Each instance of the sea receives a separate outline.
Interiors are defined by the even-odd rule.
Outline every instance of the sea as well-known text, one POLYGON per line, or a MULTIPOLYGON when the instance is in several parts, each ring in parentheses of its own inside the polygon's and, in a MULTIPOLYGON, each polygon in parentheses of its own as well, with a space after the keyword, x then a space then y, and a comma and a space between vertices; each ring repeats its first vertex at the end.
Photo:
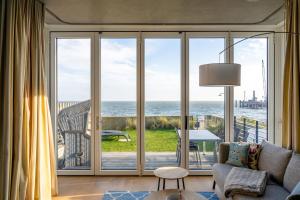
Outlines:
MULTIPOLYGON (((179 101, 149 101, 145 103, 145 116, 180 116, 181 109, 179 101)), ((202 116, 209 115, 221 117, 223 118, 225 113, 224 108, 224 102, 216 101, 191 101, 189 105, 189 116, 202 116)), ((130 101, 103 101, 101 107, 102 112, 102 116, 136 116, 137 107, 136 102, 130 101)), ((258 121, 266 122, 267 116, 267 108, 259 109, 253 109, 234 107, 234 115, 238 117, 245 117, 257 120, 258 121)))

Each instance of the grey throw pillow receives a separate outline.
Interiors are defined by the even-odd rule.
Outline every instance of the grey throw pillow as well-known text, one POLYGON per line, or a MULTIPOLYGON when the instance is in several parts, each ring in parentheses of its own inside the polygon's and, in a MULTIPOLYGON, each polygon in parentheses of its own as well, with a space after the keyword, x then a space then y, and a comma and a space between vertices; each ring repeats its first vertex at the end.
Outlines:
POLYGON ((291 192, 300 180, 300 154, 293 154, 286 169, 284 176, 283 185, 289 192, 291 192))
POLYGON ((285 149, 270 143, 263 141, 262 144, 262 149, 259 157, 258 166, 259 170, 262 170, 267 171, 270 177, 280 184, 282 184, 285 171, 291 157, 292 153, 292 151, 285 149))

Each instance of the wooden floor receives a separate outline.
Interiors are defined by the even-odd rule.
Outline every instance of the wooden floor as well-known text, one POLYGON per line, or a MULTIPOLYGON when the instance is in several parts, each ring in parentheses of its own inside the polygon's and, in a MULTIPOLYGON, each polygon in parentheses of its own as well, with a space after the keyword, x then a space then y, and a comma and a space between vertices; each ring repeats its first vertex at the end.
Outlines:
MULTIPOLYGON (((75 200, 88 200, 101 200, 103 196, 106 191, 111 191, 115 190, 124 191, 153 191, 157 189, 157 178, 150 176, 139 177, 137 176, 58 176, 59 192, 59 196, 53 198, 56 200, 66 200, 70 199, 75 200)), ((190 176, 185 179, 186 189, 193 191, 212 191, 212 176, 190 176)), ((166 182, 166 188, 176 188, 176 181, 171 180, 166 182)))

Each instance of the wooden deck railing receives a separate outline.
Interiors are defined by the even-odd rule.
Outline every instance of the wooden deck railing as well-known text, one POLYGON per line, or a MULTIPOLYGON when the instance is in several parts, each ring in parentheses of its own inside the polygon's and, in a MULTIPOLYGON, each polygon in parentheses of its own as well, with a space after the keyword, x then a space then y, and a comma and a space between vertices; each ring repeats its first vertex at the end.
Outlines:
POLYGON ((235 115, 234 120, 234 122, 235 140, 239 141, 260 143, 263 140, 268 140, 268 133, 267 128, 265 124, 265 122, 250 119, 245 117, 237 119, 235 115))

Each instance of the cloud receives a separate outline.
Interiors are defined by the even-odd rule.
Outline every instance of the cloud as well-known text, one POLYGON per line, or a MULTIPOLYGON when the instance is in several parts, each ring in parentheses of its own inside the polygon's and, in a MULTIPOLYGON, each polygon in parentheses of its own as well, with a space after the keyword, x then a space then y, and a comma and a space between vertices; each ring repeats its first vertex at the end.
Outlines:
MULTIPOLYGON (((101 39, 101 98, 105 101, 111 100, 128 101, 136 100, 137 68, 136 61, 136 41, 133 39, 101 39)), ((88 39, 58 39, 58 56, 58 100, 85 100, 91 97, 91 63, 90 59, 91 53, 90 47, 91 41, 88 39)), ((170 40, 164 43, 156 40, 147 40, 146 53, 147 58, 145 72, 145 95, 146 100, 180 100, 180 58, 177 58, 177 51, 178 45, 170 40), (165 47, 171 44, 171 47, 165 47)), ((243 99, 245 90, 248 99, 252 97, 252 91, 255 90, 258 98, 261 99, 263 95, 263 87, 261 63, 262 58, 265 62, 265 66, 267 66, 267 40, 262 38, 250 39, 239 44, 235 47, 235 62, 242 63, 242 85, 235 88, 235 99, 243 99)), ((198 86, 198 65, 199 55, 203 63, 209 58, 211 61, 216 59, 214 52, 219 52, 219 46, 212 51, 195 53, 194 52, 195 60, 191 66, 190 73, 190 99, 193 100, 222 101, 224 97, 219 93, 223 93, 223 88, 207 88, 198 86)), ((201 51, 206 48, 202 43, 201 51)), ((192 50, 197 51, 198 47, 192 50)))
POLYGON ((180 88, 181 90, 180 81, 180 69, 178 69, 178 73, 164 72, 165 71, 155 70, 149 66, 149 69, 145 68, 145 100, 148 101, 171 101, 180 100, 181 95, 180 94, 180 88))
POLYGON ((256 93, 256 97, 260 100, 265 96, 264 91, 263 85, 262 64, 262 60, 264 61, 265 71, 266 73, 268 64, 267 61, 267 38, 258 38, 254 39, 249 39, 245 41, 238 46, 235 47, 235 62, 242 64, 241 73, 241 87, 235 87, 235 99, 242 100, 244 99, 244 91, 247 99, 251 99, 254 89, 256 93))
POLYGON ((57 62, 58 66, 57 71, 58 97, 58 101, 82 101, 90 98, 91 94, 90 84, 91 76, 90 77, 91 71, 91 53, 90 46, 91 42, 90 39, 58 39, 57 44, 57 62))
MULTIPOLYGON (((101 42, 102 49, 101 54, 101 84, 102 100, 136 100, 136 51, 134 43, 131 42, 129 46, 122 45, 122 42, 108 39, 103 39, 101 42)), ((58 101, 82 101, 90 98, 91 94, 91 68, 90 55, 91 57, 90 48, 90 39, 58 39, 58 70, 57 74, 58 78, 58 101)))
POLYGON ((132 40, 128 42, 128 39, 121 39, 117 40, 111 39, 102 39, 101 42, 101 96, 103 101, 136 101, 136 89, 137 63, 136 56, 137 58, 136 45, 136 41, 133 39, 129 39, 132 40), (126 41, 130 44, 125 44, 126 41))
POLYGON ((101 53, 102 65, 109 64, 126 64, 129 66, 135 67, 136 63, 136 54, 137 56, 136 47, 136 41, 133 39, 122 39, 125 40, 132 40, 127 44, 122 44, 122 42, 126 42, 121 39, 113 40, 115 39, 101 39, 101 53))
POLYGON ((253 58, 258 59, 262 57, 262 55, 266 55, 267 51, 266 52, 267 44, 267 38, 258 38, 254 39, 250 39, 246 40, 241 43, 237 44, 234 48, 235 52, 235 60, 243 60, 249 58, 247 57, 252 57, 253 60, 253 58))

